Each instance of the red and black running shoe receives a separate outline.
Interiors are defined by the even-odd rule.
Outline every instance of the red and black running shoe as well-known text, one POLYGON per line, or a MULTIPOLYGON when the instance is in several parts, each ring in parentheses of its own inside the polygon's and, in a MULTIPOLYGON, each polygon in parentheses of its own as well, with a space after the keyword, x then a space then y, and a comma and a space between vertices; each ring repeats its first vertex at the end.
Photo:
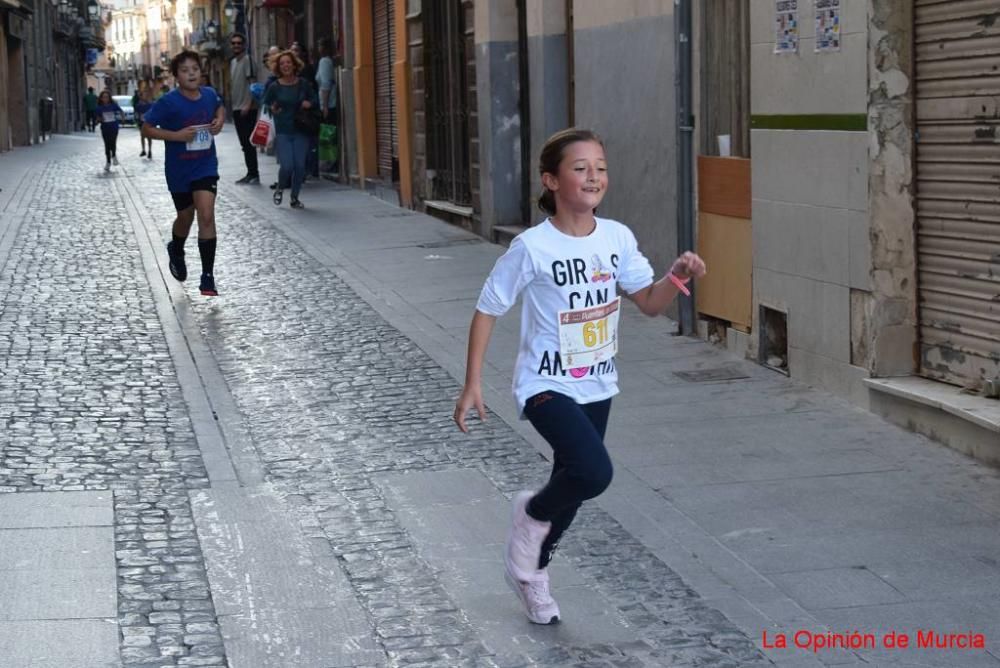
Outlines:
POLYGON ((200 291, 203 296, 218 296, 213 275, 211 274, 204 273, 201 275, 200 286, 200 291))

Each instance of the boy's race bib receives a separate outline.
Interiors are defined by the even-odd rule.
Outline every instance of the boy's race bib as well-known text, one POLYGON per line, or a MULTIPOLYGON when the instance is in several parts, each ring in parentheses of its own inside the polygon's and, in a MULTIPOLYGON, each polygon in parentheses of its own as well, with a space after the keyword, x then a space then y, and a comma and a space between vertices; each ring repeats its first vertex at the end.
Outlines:
POLYGON ((589 308, 559 311, 559 327, 560 355, 563 365, 567 368, 589 367, 612 358, 617 352, 617 334, 621 296, 609 303, 589 308))
POLYGON ((197 131, 195 137, 191 141, 187 142, 186 147, 188 151, 201 151, 210 149, 213 141, 213 137, 210 131, 210 125, 202 125, 198 126, 194 126, 197 131))

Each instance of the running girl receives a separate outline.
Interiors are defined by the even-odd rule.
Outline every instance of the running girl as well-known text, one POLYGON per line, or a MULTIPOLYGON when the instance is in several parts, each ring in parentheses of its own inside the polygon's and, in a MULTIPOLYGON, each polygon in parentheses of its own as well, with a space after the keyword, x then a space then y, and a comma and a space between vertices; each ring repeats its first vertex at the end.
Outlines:
POLYGON ((117 166, 119 164, 116 155, 116 147, 119 130, 119 121, 124 116, 123 111, 118 104, 113 101, 110 91, 104 89, 99 96, 96 111, 97 117, 100 122, 101 132, 104 145, 106 159, 105 172, 110 172, 112 163, 117 166))
POLYGON ((705 275, 705 265, 697 255, 688 251, 676 259, 667 275, 655 282, 651 265, 638 248, 634 234, 621 223, 593 215, 608 187, 607 164, 602 140, 590 130, 572 128, 553 135, 541 150, 540 167, 544 189, 538 205, 550 217, 516 237, 492 270, 482 290, 470 328, 466 381, 452 416, 460 429, 467 433, 466 414, 472 407, 485 420, 481 383, 483 361, 496 318, 506 313, 523 293, 521 336, 513 383, 516 405, 553 449, 553 468, 548 482, 539 492, 523 491, 514 497, 512 525, 505 550, 505 578, 521 601, 531 622, 548 625, 559 620, 560 611, 549 590, 547 567, 563 533, 568 529, 583 501, 599 496, 612 481, 612 465, 604 440, 611 399, 618 391, 614 356, 617 351, 618 287, 648 316, 661 315, 689 279, 705 275))
POLYGON ((146 114, 142 128, 144 137, 163 140, 165 144, 165 171, 167 183, 178 214, 173 224, 172 239, 167 245, 170 272, 179 282, 187 278, 184 246, 196 213, 198 217, 198 245, 202 268, 200 291, 202 295, 218 296, 213 273, 216 248, 215 205, 218 177, 218 165, 214 137, 222 130, 225 110, 219 97, 212 88, 200 86, 202 71, 198 53, 184 49, 171 60, 171 72, 179 86, 162 96, 146 114))

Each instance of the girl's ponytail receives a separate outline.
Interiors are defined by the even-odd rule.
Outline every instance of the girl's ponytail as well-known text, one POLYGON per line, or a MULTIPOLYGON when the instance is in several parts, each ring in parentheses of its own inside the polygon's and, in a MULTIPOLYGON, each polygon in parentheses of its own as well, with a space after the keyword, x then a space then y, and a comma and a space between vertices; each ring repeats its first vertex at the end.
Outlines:
POLYGON ((554 194, 553 192, 543 186, 542 192, 538 199, 537 205, 539 209, 547 215, 551 216, 556 214, 556 204, 554 194))

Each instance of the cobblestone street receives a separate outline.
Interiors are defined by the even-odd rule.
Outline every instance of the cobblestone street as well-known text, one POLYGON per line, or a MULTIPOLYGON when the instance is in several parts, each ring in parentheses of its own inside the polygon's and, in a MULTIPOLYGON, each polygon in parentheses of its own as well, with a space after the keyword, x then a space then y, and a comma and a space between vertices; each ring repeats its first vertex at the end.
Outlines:
MULTIPOLYGON (((466 438, 449 421, 457 383, 410 340, 388 324, 333 272, 323 268, 223 185, 218 207, 220 299, 207 300, 188 290, 192 318, 217 360, 264 471, 264 483, 290 506, 309 537, 325 539, 363 609, 375 642, 374 665, 491 666, 551 665, 580 666, 747 665, 762 659, 748 639, 605 513, 590 507, 561 553, 587 584, 611 604, 635 639, 622 643, 569 642, 511 654, 489 648, 453 597, 441 567, 419 553, 376 479, 389 473, 478 470, 506 496, 535 482, 545 470, 533 448, 497 418, 466 438)), ((141 194, 141 206, 163 236, 173 213, 159 167, 126 158, 114 175, 99 175, 90 158, 75 157, 48 164, 29 186, 25 217, 2 273, 3 297, 0 331, 5 361, 0 397, 7 420, 0 452, 0 490, 6 492, 113 490, 122 664, 225 666, 225 653, 187 494, 210 486, 142 265, 139 243, 125 201, 129 188, 141 194)), ((477 576, 493 585, 500 579, 499 561, 477 576)), ((559 637, 524 623, 521 634, 559 637)))
MULTIPOLYGON (((271 206, 268 188, 232 186, 241 158, 229 127, 220 138, 218 298, 201 297, 194 278, 180 285, 167 272, 164 245, 174 213, 160 163, 139 159, 135 133, 123 132, 121 166, 104 175, 95 140, 72 137, 24 164, 2 155, 0 210, 0 584, 0 668, 166 667, 305 668, 417 666, 630 668, 672 666, 997 665, 997 564, 988 557, 1000 548, 1000 480, 990 469, 822 394, 698 341, 670 336, 670 321, 623 313, 622 396, 616 399, 609 436, 617 476, 607 495, 585 505, 551 567, 564 621, 552 627, 531 626, 503 581, 501 553, 512 494, 545 482, 549 450, 516 415, 507 391, 516 341, 517 319, 499 324, 485 371, 490 418, 463 435, 451 420, 464 354, 464 337, 480 283, 500 250, 454 227, 327 181, 303 189, 304 213, 271 206), (783 651, 762 647, 761 631, 890 629, 912 605, 926 627, 985 630, 989 651, 927 654, 783 651), (968 579, 981 595, 972 606, 957 606, 945 585, 968 579), (707 383, 682 380, 676 371, 727 372, 707 383), (897 554, 917 555, 919 567, 896 569, 897 554)), ((190 274, 197 277, 198 251, 193 238, 186 245, 190 274)))
POLYGON ((113 178, 99 177, 90 160, 72 158, 50 163, 27 184, 25 217, 1 274, 3 301, 0 311, 0 348, 3 360, 0 394, 6 426, 0 449, 0 490, 7 492, 113 490, 121 655, 125 665, 160 665, 174 656, 190 665, 223 665, 224 656, 187 493, 209 484, 148 285, 145 281, 136 238, 113 178))

